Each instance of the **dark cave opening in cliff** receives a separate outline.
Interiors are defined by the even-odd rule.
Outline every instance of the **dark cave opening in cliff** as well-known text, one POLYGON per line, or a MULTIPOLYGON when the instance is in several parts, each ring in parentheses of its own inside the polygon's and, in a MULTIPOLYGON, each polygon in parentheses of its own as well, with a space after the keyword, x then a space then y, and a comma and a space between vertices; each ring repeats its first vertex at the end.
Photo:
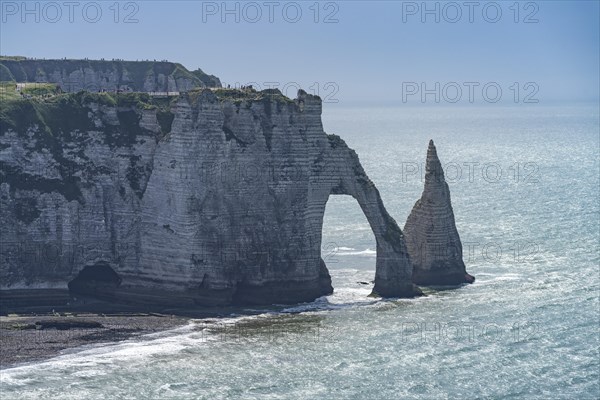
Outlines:
POLYGON ((73 280, 68 283, 69 292, 72 296, 76 295, 94 297, 104 299, 111 299, 114 295, 115 290, 121 284, 121 279, 117 273, 107 263, 102 262, 92 265, 85 266, 73 280))
POLYGON ((357 200, 348 195, 331 195, 327 201, 322 228, 321 256, 331 276, 334 289, 347 288, 357 288, 372 289, 376 266, 376 239, 367 219, 357 200))

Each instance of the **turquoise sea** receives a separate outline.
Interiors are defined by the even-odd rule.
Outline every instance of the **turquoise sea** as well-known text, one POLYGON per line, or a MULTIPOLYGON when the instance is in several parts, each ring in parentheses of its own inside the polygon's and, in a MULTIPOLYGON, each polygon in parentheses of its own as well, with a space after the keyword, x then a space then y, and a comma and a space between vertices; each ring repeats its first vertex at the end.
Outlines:
POLYGON ((422 190, 425 158, 429 138, 434 140, 448 180, 467 270, 477 278, 475 284, 453 289, 427 288, 428 297, 410 300, 384 300, 369 298, 375 267, 375 242, 365 217, 354 199, 337 195, 329 200, 323 230, 323 256, 333 277, 334 294, 307 304, 254 309, 257 315, 243 316, 244 310, 220 320, 192 321, 183 328, 121 342, 68 351, 52 359, 0 371, 2 399, 496 399, 600 399, 600 198, 600 125, 598 105, 477 107, 346 107, 324 104, 323 122, 326 132, 340 135, 359 155, 363 166, 382 194, 385 206, 401 227, 422 190))

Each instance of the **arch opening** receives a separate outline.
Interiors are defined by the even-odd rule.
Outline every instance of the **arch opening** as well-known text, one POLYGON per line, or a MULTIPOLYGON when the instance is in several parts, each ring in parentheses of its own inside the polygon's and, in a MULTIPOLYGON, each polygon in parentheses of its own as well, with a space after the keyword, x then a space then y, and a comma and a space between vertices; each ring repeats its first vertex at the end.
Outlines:
POLYGON ((376 266, 376 260, 377 248, 376 237, 358 201, 350 195, 331 194, 326 203, 322 227, 321 256, 331 276, 333 287, 337 289, 364 289, 365 295, 373 289, 376 266))

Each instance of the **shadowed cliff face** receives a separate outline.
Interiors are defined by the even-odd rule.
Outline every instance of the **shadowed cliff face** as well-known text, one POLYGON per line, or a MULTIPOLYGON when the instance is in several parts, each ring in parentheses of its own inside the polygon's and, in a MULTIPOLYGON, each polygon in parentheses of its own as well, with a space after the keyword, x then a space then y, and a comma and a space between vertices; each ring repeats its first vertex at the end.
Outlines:
POLYGON ((448 185, 445 180, 443 169, 433 141, 430 141, 427 153, 426 165, 425 186, 421 199, 416 202, 408 218, 404 228, 405 237, 413 268, 413 280, 416 284, 427 285, 452 285, 469 282, 473 282, 474 278, 467 273, 462 257, 462 246, 455 222, 448 185))
POLYGON ((324 134, 321 122, 321 100, 301 91, 295 101, 284 97, 277 90, 253 91, 205 90, 186 94, 165 102, 137 96, 66 95, 44 103, 15 102, 3 112, 0 136, 0 221, 3 225, 0 272, 2 295, 5 299, 32 289, 66 290, 69 283, 78 288, 101 288, 103 296, 133 302, 183 306, 223 304, 261 304, 309 301, 332 291, 331 280, 320 255, 323 217, 327 200, 331 194, 349 194, 358 201, 378 241, 374 292, 383 296, 411 297, 419 293, 411 281, 412 271, 401 230, 386 211, 376 188, 366 175, 356 155, 338 136, 324 134), (94 276, 112 277, 93 281, 94 276))

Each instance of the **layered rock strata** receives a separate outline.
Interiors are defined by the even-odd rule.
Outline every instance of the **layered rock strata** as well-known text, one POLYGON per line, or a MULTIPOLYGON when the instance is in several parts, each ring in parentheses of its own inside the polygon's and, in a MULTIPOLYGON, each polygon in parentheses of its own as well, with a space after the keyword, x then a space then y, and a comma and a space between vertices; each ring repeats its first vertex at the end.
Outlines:
POLYGON ((204 73, 201 69, 190 71, 180 64, 171 62, 145 61, 97 60, 50 60, 1 58, 0 63, 0 81, 9 81, 35 83, 55 83, 65 92, 76 92, 82 90, 93 92, 104 91, 163 92, 183 92, 197 88, 222 86, 218 77, 204 73))
POLYGON ((453 285, 473 282, 474 278, 466 272, 466 268, 462 256, 462 244, 456 226, 451 201, 449 188, 445 180, 443 169, 434 144, 431 139, 428 147, 426 163, 425 184, 421 198, 415 204, 404 227, 404 234, 413 267, 413 282, 420 285, 453 285))
POLYGON ((293 101, 275 91, 193 90, 171 99, 157 99, 141 94, 76 93, 47 100, 14 100, 2 105, 0 140, 0 296, 4 301, 67 296, 70 292, 100 296, 109 300, 177 306, 286 303, 308 301, 332 292, 331 279, 321 256, 321 232, 326 203, 330 195, 351 195, 358 201, 378 241, 374 292, 382 296, 411 297, 421 292, 411 282, 412 268, 400 228, 385 209, 378 191, 365 173, 355 152, 338 136, 325 134, 321 122, 322 100, 301 91, 293 101))

